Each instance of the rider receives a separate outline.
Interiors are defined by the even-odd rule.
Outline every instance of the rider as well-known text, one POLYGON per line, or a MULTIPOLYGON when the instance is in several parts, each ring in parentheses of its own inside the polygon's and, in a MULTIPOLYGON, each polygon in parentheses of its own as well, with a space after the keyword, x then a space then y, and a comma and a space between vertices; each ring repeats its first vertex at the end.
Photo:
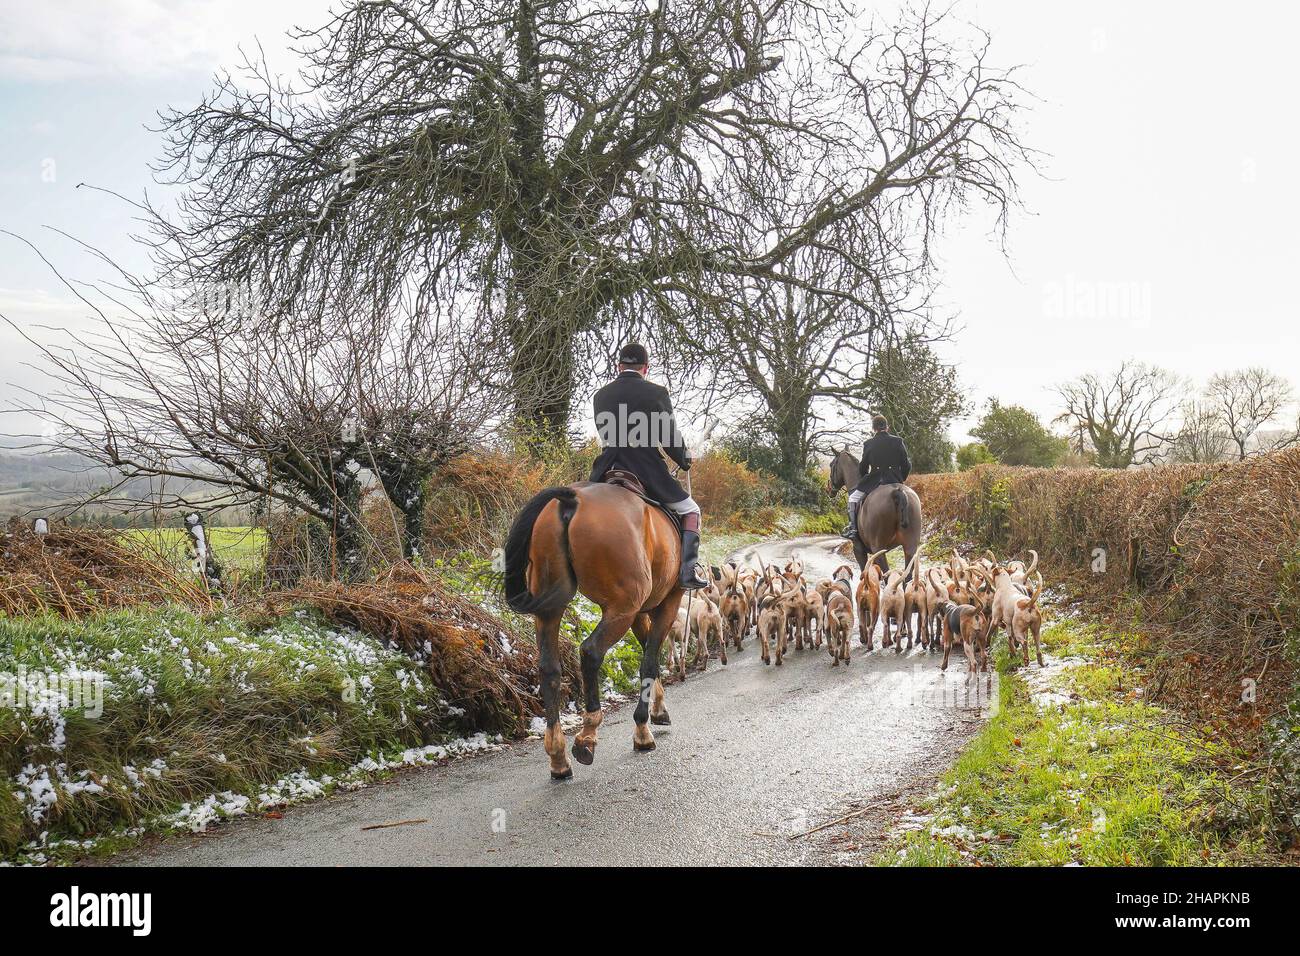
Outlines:
POLYGON ((902 439, 890 432, 888 422, 884 415, 877 414, 872 418, 873 436, 864 443, 859 468, 860 481, 848 497, 849 524, 844 531, 844 537, 854 539, 857 535, 857 517, 859 504, 872 490, 882 484, 903 482, 910 475, 911 465, 906 447, 902 439))
POLYGON ((680 586, 686 590, 708 586, 698 567, 700 507, 670 474, 660 448, 685 472, 692 465, 689 451, 677 427, 669 394, 665 388, 646 379, 649 363, 648 352, 643 345, 634 342, 624 345, 618 356, 618 374, 616 379, 596 392, 593 402, 597 429, 603 449, 593 465, 590 480, 599 483, 611 469, 624 469, 636 475, 650 497, 660 502, 679 517, 681 528, 681 557, 680 586))

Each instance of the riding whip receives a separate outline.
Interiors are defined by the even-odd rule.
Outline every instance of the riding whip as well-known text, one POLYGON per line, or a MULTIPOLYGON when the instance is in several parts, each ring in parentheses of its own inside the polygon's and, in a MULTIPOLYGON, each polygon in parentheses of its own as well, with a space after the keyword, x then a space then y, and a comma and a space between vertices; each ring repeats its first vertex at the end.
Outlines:
MULTIPOLYGON (((692 622, 691 613, 695 588, 688 590, 687 620, 683 632, 684 634, 682 652, 684 662, 685 659, 686 647, 689 641, 689 636, 692 622)), ((689 468, 685 470, 685 481, 688 497, 693 497, 691 486, 691 473, 689 468)), ((693 459, 687 458, 693 465, 693 459)), ((704 664, 707 668, 707 656, 704 664)))

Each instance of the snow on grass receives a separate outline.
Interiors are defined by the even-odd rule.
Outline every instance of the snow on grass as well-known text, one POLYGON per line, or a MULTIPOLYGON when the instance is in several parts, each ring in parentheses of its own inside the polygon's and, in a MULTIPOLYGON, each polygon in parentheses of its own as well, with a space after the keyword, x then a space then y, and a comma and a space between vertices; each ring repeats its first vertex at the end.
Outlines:
POLYGON ((501 739, 464 734, 463 710, 443 700, 422 666, 364 634, 329 626, 304 613, 256 626, 223 614, 206 618, 169 608, 103 614, 79 623, 50 618, 0 619, 0 694, 7 706, 0 706, 0 857, 39 862, 78 852, 107 834, 110 844, 138 830, 201 829, 216 821, 314 797, 340 786, 350 787, 400 766, 417 766, 500 747, 501 739), (94 714, 68 695, 43 691, 32 675, 93 676, 101 690, 102 713, 94 714))

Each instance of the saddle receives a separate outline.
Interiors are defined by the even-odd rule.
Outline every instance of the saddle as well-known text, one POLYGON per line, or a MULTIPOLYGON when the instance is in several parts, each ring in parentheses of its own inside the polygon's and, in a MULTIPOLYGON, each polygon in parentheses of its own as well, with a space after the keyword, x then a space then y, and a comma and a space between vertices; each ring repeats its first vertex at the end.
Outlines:
POLYGON ((612 484, 626 489, 636 495, 649 504, 657 508, 669 517, 675 527, 680 531, 680 517, 664 505, 664 503, 652 498, 648 495, 642 482, 635 474, 627 470, 615 468, 605 472, 602 478, 602 483, 612 484))

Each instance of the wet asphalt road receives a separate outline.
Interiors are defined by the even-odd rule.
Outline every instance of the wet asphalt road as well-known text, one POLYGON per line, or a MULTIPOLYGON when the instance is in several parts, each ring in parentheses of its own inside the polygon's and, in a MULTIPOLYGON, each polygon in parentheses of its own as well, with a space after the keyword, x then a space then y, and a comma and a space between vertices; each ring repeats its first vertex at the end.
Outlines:
MULTIPOLYGON (((514 744, 498 753, 405 773, 384 784, 287 809, 282 819, 258 818, 237 822, 201 836, 168 839, 117 861, 148 865, 313 865, 782 864, 859 862, 908 803, 900 792, 924 790, 977 728, 988 694, 982 682, 966 687, 961 663, 941 675, 936 655, 876 650, 866 654, 854 637, 852 665, 834 668, 825 650, 788 651, 783 667, 762 665, 753 635, 727 667, 711 660, 708 671, 666 688, 671 727, 653 727, 658 749, 646 754, 632 751, 632 706, 607 711, 593 766, 575 765, 572 781, 553 782, 539 739, 514 744), (867 839, 847 842, 839 825, 805 837, 789 838, 861 806, 890 802, 898 804, 854 822, 867 839), (427 823, 364 831, 364 825, 425 818, 427 823)), ((829 550, 836 538, 803 538, 744 549, 740 560, 780 565, 796 552, 804 558, 810 581, 830 574, 844 559, 829 550)))

